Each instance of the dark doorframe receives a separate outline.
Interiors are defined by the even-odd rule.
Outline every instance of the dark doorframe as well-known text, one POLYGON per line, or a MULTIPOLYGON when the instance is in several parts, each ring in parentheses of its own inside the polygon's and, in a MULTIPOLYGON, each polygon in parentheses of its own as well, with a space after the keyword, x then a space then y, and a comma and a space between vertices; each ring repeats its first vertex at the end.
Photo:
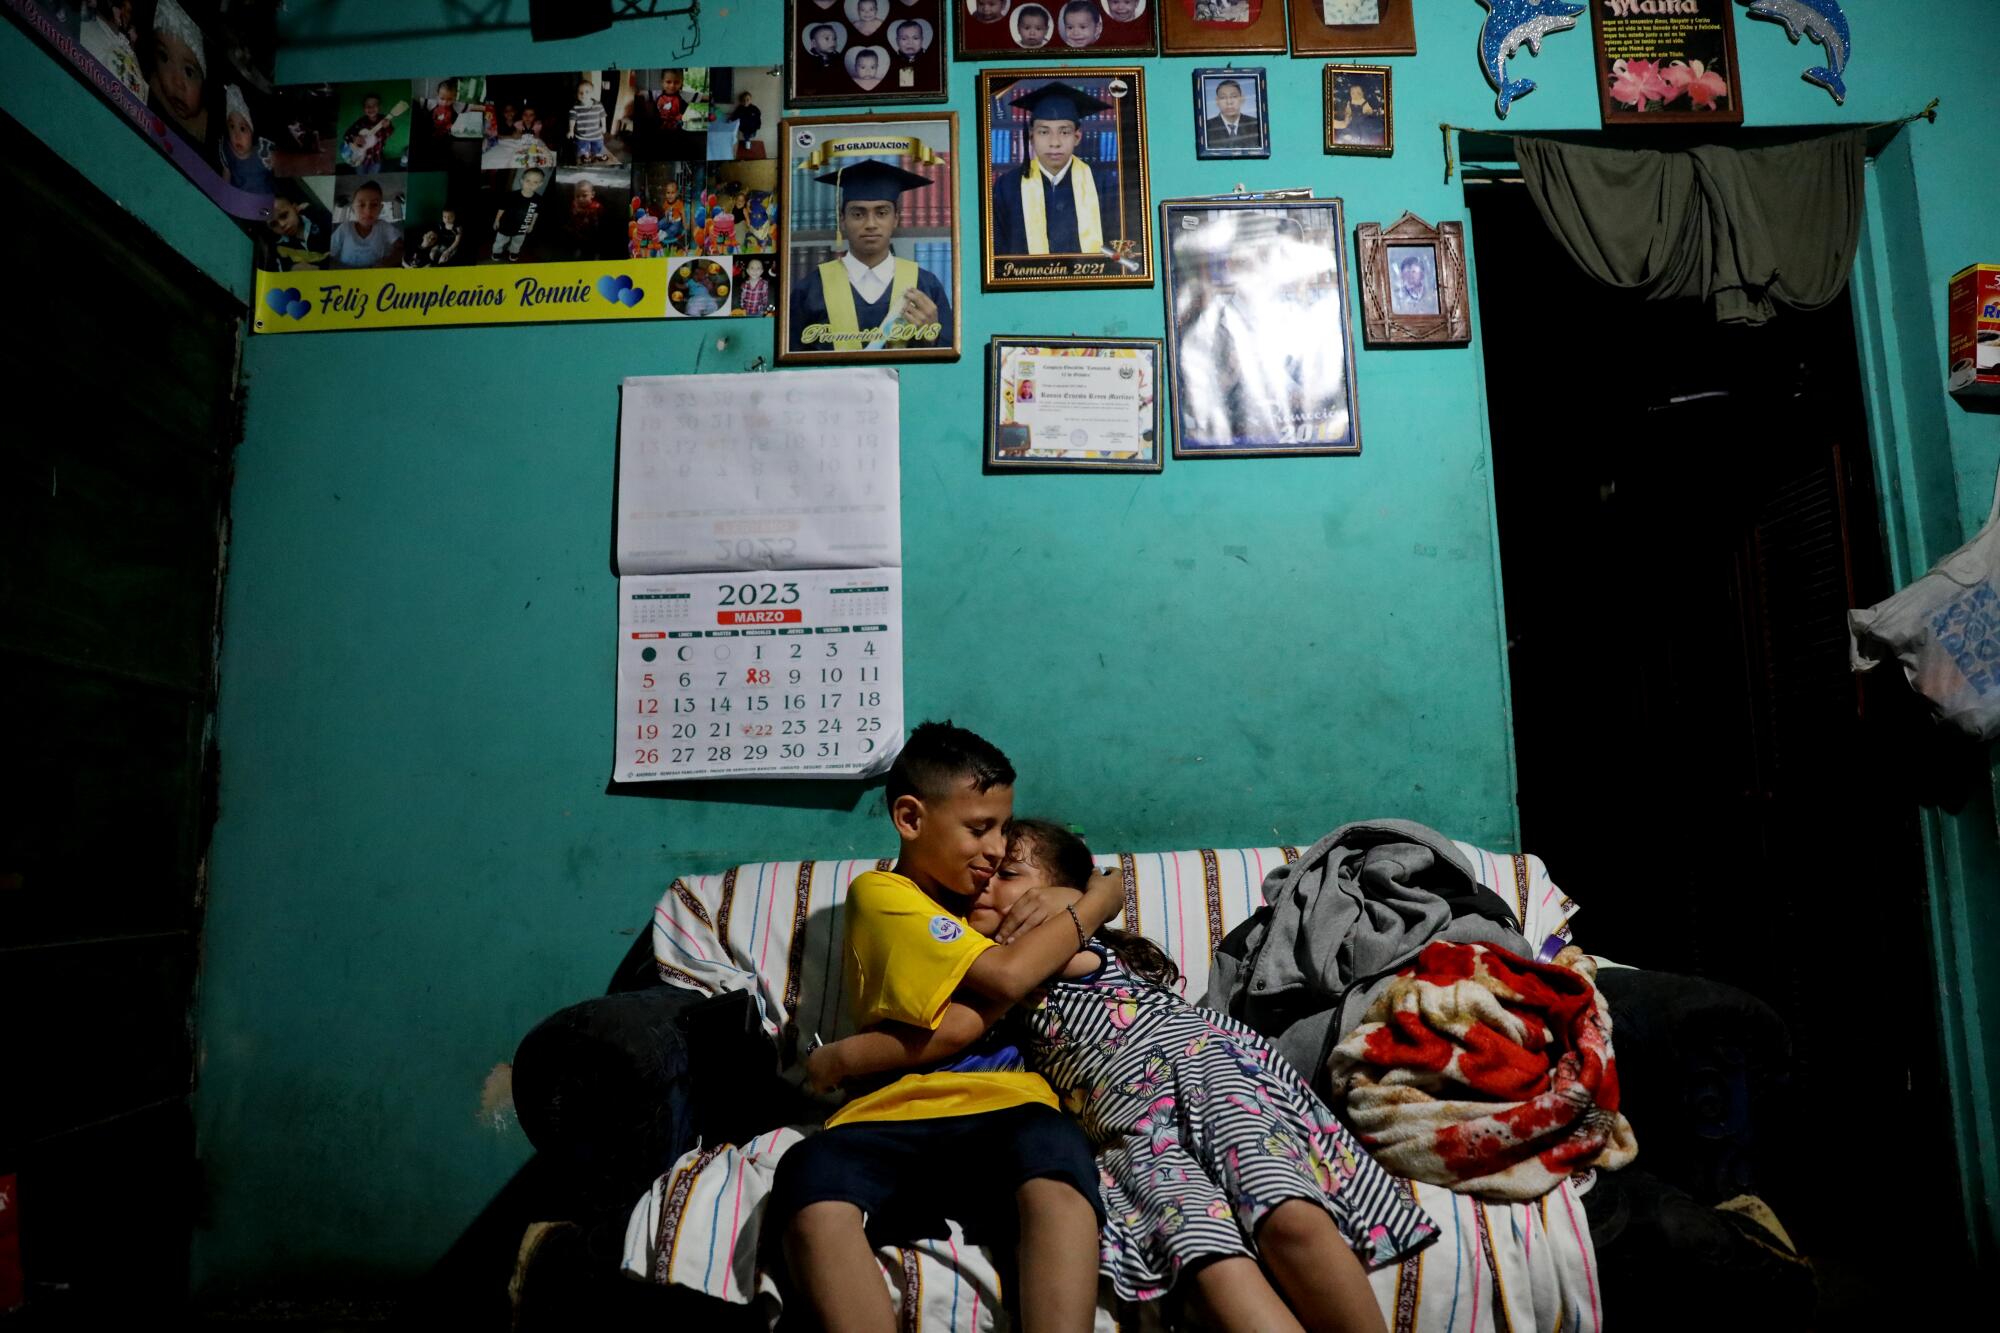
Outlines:
POLYGON ((190 1237, 200 1198, 190 1101, 194 1072, 192 1005, 199 972, 204 863, 214 813, 216 656, 243 307, 13 120, 0 114, 0 171, 8 200, 12 296, 4 356, 14 389, 0 457, 0 710, 12 792, 0 806, 0 1006, 11 1034, 0 1133, 0 1172, 18 1172, 22 1247, 30 1310, 62 1317, 141 1306, 155 1319, 186 1299, 190 1237))
MULTIPOLYGON (((1792 1032, 1800 1106, 1793 1197, 1773 1201, 1808 1246, 1866 1284, 1880 1267, 1847 1252, 1864 1231, 1862 1193, 1830 1165, 1852 1153, 1855 1121, 1831 1109, 1867 1096, 1866 1124, 1909 1126, 1928 1161, 1897 1188, 1949 1234, 1961 1212, 1956 1164, 1939 1160, 1954 1134, 1939 1042, 1920 806, 1954 798, 1934 778, 1969 772, 1962 758, 1939 753, 1910 693, 1892 673, 1858 679, 1848 672, 1844 613, 1891 590, 1853 311, 1846 300, 1757 329, 1721 328, 1698 302, 1651 302, 1595 284, 1556 245, 1518 183, 1468 185, 1489 407, 1523 842, 1586 909, 1575 925, 1584 946, 1621 962, 1708 976, 1740 986, 1776 1006, 1792 1032), (1856 1061, 1872 1061, 1865 1094, 1855 1087, 1856 1061)), ((1886 1292, 1846 1293, 1867 1307, 1886 1292)))

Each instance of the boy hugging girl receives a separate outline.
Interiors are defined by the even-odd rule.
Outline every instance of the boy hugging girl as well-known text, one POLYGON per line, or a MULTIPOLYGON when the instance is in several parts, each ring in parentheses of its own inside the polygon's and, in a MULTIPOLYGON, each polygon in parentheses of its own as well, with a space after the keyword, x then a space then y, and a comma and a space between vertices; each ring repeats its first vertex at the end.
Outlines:
POLYGON ((893 872, 868 871, 851 884, 844 912, 846 996, 861 1032, 808 1051, 802 1073, 820 1091, 845 1085, 857 1094, 779 1163, 766 1224, 780 1229, 792 1280, 826 1328, 891 1330, 895 1317, 871 1247, 948 1234, 944 1218, 958 1220, 970 1240, 1014 1245, 1019 1321, 1030 1332, 1091 1328, 1100 1272, 1128 1303, 1175 1296, 1224 1329, 1383 1329, 1365 1269, 1393 1264, 1436 1238, 1436 1230, 1262 1038, 1228 1017, 1192 1007, 1173 990, 1174 964, 1145 939, 1102 928, 1124 906, 1121 877, 1092 870, 1089 849, 1058 825, 1012 819, 1014 770, 998 748, 949 722, 919 725, 891 770, 885 795, 902 850, 893 872))

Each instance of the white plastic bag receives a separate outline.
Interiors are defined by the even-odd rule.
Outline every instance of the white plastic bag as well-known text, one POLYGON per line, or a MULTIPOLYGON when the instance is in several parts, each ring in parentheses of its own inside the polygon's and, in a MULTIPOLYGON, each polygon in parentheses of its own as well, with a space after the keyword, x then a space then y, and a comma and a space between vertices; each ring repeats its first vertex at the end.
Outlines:
POLYGON ((1900 662, 1913 688, 1929 700, 1939 719, 1982 741, 2000 737, 2000 478, 1996 478, 1994 505, 1983 528, 1971 541, 1939 562, 1929 573, 1874 607, 1848 612, 1852 669, 1866 672, 1891 657, 1900 662))

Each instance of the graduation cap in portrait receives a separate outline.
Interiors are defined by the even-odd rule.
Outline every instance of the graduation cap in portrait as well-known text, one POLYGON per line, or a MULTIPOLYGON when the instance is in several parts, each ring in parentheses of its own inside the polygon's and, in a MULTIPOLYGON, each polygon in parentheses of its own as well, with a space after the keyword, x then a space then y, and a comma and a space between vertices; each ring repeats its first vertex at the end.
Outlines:
POLYGON ((1079 124, 1088 116, 1110 109, 1111 104, 1071 85, 1057 81, 1045 84, 1031 91, 1016 95, 1011 105, 1027 112, 1030 120, 1067 120, 1079 124))
POLYGON ((874 159, 865 159, 833 172, 815 177, 819 182, 836 187, 839 191, 841 209, 854 202, 888 202, 900 205, 900 195, 905 192, 934 184, 930 179, 897 166, 874 159))

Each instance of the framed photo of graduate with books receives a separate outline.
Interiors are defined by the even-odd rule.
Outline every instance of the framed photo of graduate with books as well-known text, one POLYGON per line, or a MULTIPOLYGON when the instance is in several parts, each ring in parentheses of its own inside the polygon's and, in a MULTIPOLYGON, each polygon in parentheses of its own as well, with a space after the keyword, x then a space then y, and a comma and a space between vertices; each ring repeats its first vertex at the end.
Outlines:
POLYGON ((1135 67, 986 69, 980 72, 980 210, 985 289, 1145 286, 1153 282, 1143 71, 1135 67))
POLYGON ((780 364, 954 360, 960 355, 956 112, 914 112, 895 117, 798 117, 781 121, 780 275, 777 354, 780 364))
POLYGON ((1183 200, 1162 203, 1161 229, 1173 398, 1173 457, 1359 454, 1360 440, 1341 199, 1183 200))

